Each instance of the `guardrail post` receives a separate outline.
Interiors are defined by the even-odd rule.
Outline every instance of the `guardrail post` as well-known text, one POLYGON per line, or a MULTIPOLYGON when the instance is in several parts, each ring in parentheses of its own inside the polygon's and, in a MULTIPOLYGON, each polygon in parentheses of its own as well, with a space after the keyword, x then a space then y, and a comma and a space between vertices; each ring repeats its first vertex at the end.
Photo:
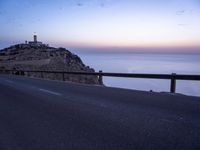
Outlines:
POLYGON ((63 81, 65 81, 65 76, 63 75, 65 75, 63 71, 62 76, 63 81))
POLYGON ((43 78, 43 72, 41 70, 41 78, 43 78))
POLYGON ((103 85, 103 78, 101 74, 102 72, 102 70, 100 70, 99 73, 100 73, 98 79, 99 84, 102 85, 103 85))
POLYGON ((175 79, 176 73, 172 73, 171 77, 172 75, 171 80, 171 84, 170 91, 171 93, 175 93, 176 91, 176 77, 175 79))

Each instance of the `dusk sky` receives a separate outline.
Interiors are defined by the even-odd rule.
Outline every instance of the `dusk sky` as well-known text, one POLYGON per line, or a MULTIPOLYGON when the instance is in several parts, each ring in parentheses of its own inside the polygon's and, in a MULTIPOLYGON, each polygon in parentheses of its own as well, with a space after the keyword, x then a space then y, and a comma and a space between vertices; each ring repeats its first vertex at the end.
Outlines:
POLYGON ((38 36, 38 40, 56 47, 63 47, 76 50, 82 52, 90 51, 93 52, 104 51, 109 52, 113 51, 120 52, 137 52, 190 53, 200 53, 200 0, 0 0, 0 22, 1 26, 0 31, 0 48, 4 48, 13 44, 22 43, 26 40, 31 41, 34 31, 38 36))

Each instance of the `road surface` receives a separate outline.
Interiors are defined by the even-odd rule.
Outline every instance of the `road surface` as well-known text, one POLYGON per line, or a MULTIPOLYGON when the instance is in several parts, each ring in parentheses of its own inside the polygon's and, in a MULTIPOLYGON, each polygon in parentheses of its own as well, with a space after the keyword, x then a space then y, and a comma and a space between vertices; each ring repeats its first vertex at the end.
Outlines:
POLYGON ((31 79, 31 78, 7 75, 0 75, 0 150, 135 150, 187 150, 200 149, 200 98, 181 95, 175 95, 164 93, 158 93, 137 91, 103 87, 99 86, 92 86, 37 79, 31 79))

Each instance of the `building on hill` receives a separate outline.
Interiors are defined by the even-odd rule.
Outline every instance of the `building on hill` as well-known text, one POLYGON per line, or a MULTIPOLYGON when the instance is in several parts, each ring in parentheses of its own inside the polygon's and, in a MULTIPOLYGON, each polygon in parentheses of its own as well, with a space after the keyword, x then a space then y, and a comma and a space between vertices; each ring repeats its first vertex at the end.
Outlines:
MULTIPOLYGON (((43 43, 38 41, 37 40, 37 35, 33 35, 33 41, 29 41, 28 44, 33 45, 39 45, 37 46, 43 45, 43 43)), ((25 41, 25 43, 26 43, 26 42, 25 41)))

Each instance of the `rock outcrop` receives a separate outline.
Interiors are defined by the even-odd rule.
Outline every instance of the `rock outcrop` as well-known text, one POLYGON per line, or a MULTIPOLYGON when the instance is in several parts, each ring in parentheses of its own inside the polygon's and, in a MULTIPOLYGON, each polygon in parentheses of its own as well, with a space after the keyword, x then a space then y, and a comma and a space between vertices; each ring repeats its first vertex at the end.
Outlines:
MULTIPOLYGON (((76 72, 74 71, 87 72, 94 72, 94 69, 93 69, 88 66, 86 66, 78 56, 72 53, 64 48, 56 48, 50 47, 46 45, 37 45, 23 44, 19 44, 0 50, 0 70, 29 70, 33 71, 37 70, 44 71, 71 71, 76 72)), ((98 77, 96 76, 77 75, 73 75, 65 74, 65 80, 66 80, 74 82, 90 84, 99 84, 98 81, 98 77)), ((23 73, 27 76, 38 77, 42 77, 47 79, 58 80, 62 80, 63 78, 62 74, 44 73, 41 76, 41 73, 35 73, 25 72, 23 73)))

